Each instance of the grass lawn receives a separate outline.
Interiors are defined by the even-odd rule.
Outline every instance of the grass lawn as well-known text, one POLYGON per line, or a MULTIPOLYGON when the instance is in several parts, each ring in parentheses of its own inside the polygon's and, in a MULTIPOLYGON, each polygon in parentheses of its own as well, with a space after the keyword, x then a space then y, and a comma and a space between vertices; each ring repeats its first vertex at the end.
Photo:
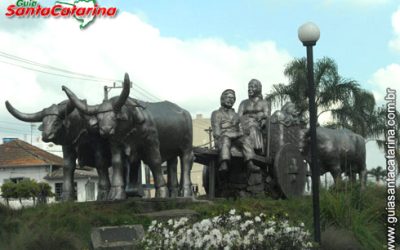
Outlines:
MULTIPOLYGON (((102 226, 141 224, 146 228, 151 224, 151 218, 139 214, 146 212, 147 208, 135 200, 127 200, 119 202, 62 203, 45 205, 17 210, 11 210, 4 206, 0 206, 0 249, 89 249, 91 228, 102 226)), ((345 230, 352 233, 363 249, 383 249, 386 239, 386 212, 385 207, 386 193, 384 188, 371 185, 362 193, 357 186, 352 188, 346 184, 341 190, 321 190, 320 202, 321 212, 321 223, 322 231, 332 227, 345 230)), ((199 219, 211 217, 222 213, 226 213, 234 207, 237 211, 247 211, 256 214, 261 212, 269 216, 277 218, 285 217, 294 222, 303 221, 311 233, 313 224, 312 207, 311 197, 303 197, 298 199, 282 200, 275 200, 268 198, 222 199, 214 200, 212 204, 204 203, 178 202, 172 201, 157 203, 153 210, 174 209, 191 209, 199 213, 199 219)), ((329 237, 334 239, 335 235, 329 237)))

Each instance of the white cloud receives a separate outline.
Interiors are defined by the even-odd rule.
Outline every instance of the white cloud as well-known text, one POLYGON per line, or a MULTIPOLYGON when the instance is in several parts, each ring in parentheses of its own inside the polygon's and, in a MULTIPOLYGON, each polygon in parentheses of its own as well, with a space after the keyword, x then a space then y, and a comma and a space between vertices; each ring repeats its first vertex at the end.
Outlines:
POLYGON ((394 0, 325 0, 324 3, 328 5, 336 4, 347 5, 353 5, 361 7, 365 7, 381 5, 387 4, 393 1, 394 0))
MULTIPOLYGON (((292 58, 287 52, 278 48, 273 41, 255 42, 242 49, 217 38, 186 40, 161 36, 158 29, 144 22, 138 16, 123 12, 113 19, 98 19, 86 30, 79 30, 79 23, 72 19, 43 19, 32 30, 22 29, 12 30, 3 25, 0 29, 0 51, 69 70, 114 79, 122 79, 125 72, 129 73, 132 81, 138 84, 152 94, 164 100, 170 100, 189 110, 193 114, 202 113, 206 116, 219 107, 219 95, 225 88, 234 88, 237 92, 237 107, 242 99, 247 98, 247 83, 252 78, 258 78, 263 84, 263 92, 266 93, 272 85, 286 80, 282 73, 285 64, 292 58)), ((61 85, 66 85, 82 98, 87 98, 90 104, 102 102, 104 83, 89 82, 46 75, 5 64, 0 62, 0 70, 2 74, 2 89, 0 96, 0 118, 11 119, 4 106, 4 101, 8 100, 18 108, 27 112, 34 112, 53 103, 60 102, 66 98, 61 89, 61 85)), ((134 87, 132 96, 147 100, 146 96, 134 87)), ((7 20, 23 27, 27 20, 7 20)), ((114 90, 111 94, 118 94, 118 90, 114 90)), ((0 57, 0 61, 10 61, 0 57)))
POLYGON ((400 52, 400 7, 392 16, 392 24, 394 32, 394 37, 393 39, 389 41, 389 47, 395 51, 400 52))
POLYGON ((358 5, 363 5, 367 6, 368 4, 368 6, 373 5, 379 5, 386 4, 391 2, 391 0, 352 0, 348 1, 348 0, 345 2, 351 2, 358 5))
MULTIPOLYGON (((384 98, 386 94, 386 89, 388 88, 395 89, 399 96, 400 94, 400 65, 398 64, 392 64, 387 66, 376 71, 373 75, 369 83, 375 86, 375 91, 373 91, 375 97, 378 104, 383 104, 384 102, 384 98)), ((398 110, 400 110, 400 103, 398 100, 397 105, 398 110)))
MULTIPOLYGON (((369 82, 374 87, 372 91, 379 106, 385 103, 386 90, 387 88, 396 89, 397 94, 400 94, 400 64, 393 63, 385 67, 378 69, 372 76, 369 82)), ((389 47, 394 50, 400 52, 400 7, 392 16, 392 24, 395 37, 389 41, 389 47)), ((397 105, 397 109, 400 110, 400 103, 398 100, 397 105)))

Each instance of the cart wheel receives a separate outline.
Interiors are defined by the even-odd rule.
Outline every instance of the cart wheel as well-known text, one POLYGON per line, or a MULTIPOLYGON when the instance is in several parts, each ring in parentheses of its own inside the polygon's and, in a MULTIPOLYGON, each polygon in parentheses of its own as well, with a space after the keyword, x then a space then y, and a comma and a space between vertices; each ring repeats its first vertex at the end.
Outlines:
POLYGON ((307 165, 304 158, 300 153, 297 147, 293 143, 289 143, 281 147, 276 155, 273 168, 273 172, 274 178, 284 197, 289 198, 303 195, 306 182, 307 165))

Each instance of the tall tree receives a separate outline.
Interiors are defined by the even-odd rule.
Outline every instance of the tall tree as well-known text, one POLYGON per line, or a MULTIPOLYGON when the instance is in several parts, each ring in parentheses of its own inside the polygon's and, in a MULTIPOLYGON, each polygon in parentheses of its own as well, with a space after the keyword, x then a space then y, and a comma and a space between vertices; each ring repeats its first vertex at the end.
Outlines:
MULTIPOLYGON (((374 95, 370 92, 361 88, 356 81, 343 78, 339 75, 337 65, 332 58, 325 57, 316 61, 314 67, 314 71, 316 94, 316 104, 318 108, 318 119, 324 112, 330 112, 333 119, 323 126, 334 128, 347 128, 364 137, 370 139, 375 140, 381 149, 385 149, 386 133, 386 109, 383 107, 376 107, 374 95)), ((282 105, 284 101, 290 101, 294 103, 302 115, 307 116, 308 104, 307 91, 308 91, 307 68, 306 58, 299 58, 292 61, 285 67, 284 74, 289 80, 288 84, 278 84, 274 85, 271 93, 267 95, 267 99, 276 105, 282 105)), ((399 167, 400 161, 400 140, 397 140, 398 146, 398 150, 396 150, 396 159, 399 167)), ((400 113, 397 113, 397 124, 400 124, 400 113)), ((400 132, 397 127, 397 133, 400 132)))
POLYGON ((368 171, 368 174, 374 176, 376 181, 376 183, 380 183, 380 182, 386 175, 386 170, 385 170, 380 166, 377 167, 372 169, 368 171))
POLYGON ((328 125, 331 127, 335 127, 348 128, 356 133, 361 135, 365 138, 370 137, 374 137, 380 132, 377 126, 381 117, 379 115, 376 111, 376 106, 375 99, 372 93, 360 88, 356 88, 351 91, 349 98, 342 100, 340 106, 331 110, 333 121, 328 125))
MULTIPOLYGON (((314 66, 314 70, 316 94, 316 104, 318 108, 318 117, 323 113, 333 110, 337 105, 341 105, 343 100, 347 100, 351 98, 353 93, 354 92, 359 90, 359 84, 355 81, 342 78, 339 74, 337 65, 332 58, 325 57, 316 61, 314 66)), ((267 97, 273 104, 277 105, 289 100, 294 103, 302 115, 306 115, 308 108, 308 94, 307 65, 306 58, 302 58, 298 59, 295 59, 288 64, 284 71, 284 75, 288 78, 289 82, 287 85, 282 83, 273 85, 273 90, 267 97)))

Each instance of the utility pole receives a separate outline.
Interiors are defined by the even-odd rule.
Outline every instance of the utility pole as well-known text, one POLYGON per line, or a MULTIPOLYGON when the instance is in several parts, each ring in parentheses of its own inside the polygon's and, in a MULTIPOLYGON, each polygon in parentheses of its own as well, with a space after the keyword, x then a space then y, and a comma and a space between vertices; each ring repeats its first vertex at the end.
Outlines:
MULTIPOLYGON (((108 86, 104 86, 104 101, 107 101, 108 99, 108 94, 109 88, 108 90, 109 87, 108 86)), ((114 84, 115 86, 115 83, 114 84)))
POLYGON ((115 81, 113 84, 113 86, 104 86, 104 101, 107 101, 108 99, 108 94, 111 89, 116 88, 117 88, 116 85, 115 81))
POLYGON ((33 141, 33 139, 32 141, 33 135, 33 128, 36 126, 32 123, 30 124, 31 132, 31 146, 33 141))
POLYGON ((209 147, 211 150, 212 146, 212 133, 211 135, 212 131, 212 127, 207 128, 209 129, 204 129, 204 131, 208 133, 209 137, 209 147))
MULTIPOLYGON (((116 85, 115 81, 112 86, 106 86, 105 84, 104 89, 104 101, 107 101, 108 99, 108 93, 109 93, 111 89, 124 88, 121 86, 116 86, 116 85)), ((131 89, 133 84, 131 81, 130 84, 131 89)))

